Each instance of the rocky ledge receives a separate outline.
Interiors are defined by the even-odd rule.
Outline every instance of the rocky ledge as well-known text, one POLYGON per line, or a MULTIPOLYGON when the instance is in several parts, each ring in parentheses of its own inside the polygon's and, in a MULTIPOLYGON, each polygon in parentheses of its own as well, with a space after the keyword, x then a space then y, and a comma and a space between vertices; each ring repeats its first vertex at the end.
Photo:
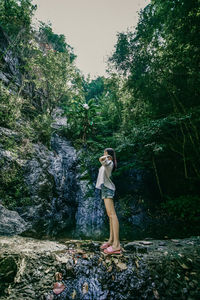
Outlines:
POLYGON ((11 299, 43 299, 47 300, 58 299, 93 299, 97 300, 110 299, 189 299, 200 299, 200 288, 199 284, 200 272, 200 237, 193 237, 182 239, 172 239, 160 240, 146 239, 142 241, 129 242, 125 241, 121 242, 122 250, 122 254, 118 255, 105 255, 99 248, 102 242, 98 241, 84 240, 62 240, 58 241, 40 240, 15 235, 11 237, 0 237, 0 299, 6 300, 11 299))

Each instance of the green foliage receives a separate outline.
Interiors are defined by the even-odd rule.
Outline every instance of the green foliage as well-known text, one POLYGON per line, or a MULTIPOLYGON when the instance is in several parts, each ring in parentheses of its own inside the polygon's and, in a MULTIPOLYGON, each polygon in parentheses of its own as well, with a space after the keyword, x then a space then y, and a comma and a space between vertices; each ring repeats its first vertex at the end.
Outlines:
POLYGON ((10 136, 9 137, 7 136, 1 136, 1 144, 3 147, 3 149, 8 150, 13 150, 16 146, 16 141, 14 137, 10 136))
POLYGON ((53 109, 58 106, 62 101, 65 103, 74 96, 73 90, 69 87, 71 82, 81 79, 78 69, 71 63, 74 59, 72 48, 67 44, 63 35, 54 34, 50 25, 46 25, 44 22, 40 22, 39 32, 34 29, 31 25, 31 21, 33 10, 37 7, 31 5, 31 1, 26 0, 22 1, 7 0, 9 1, 2 1, 0 5, 0 23, 7 38, 5 42, 7 49, 1 53, 2 72, 9 70, 7 63, 4 57, 5 52, 10 50, 12 55, 19 59, 15 67, 19 70, 20 76, 16 79, 21 80, 20 88, 15 85, 15 78, 12 73, 13 81, 9 82, 6 87, 0 81, 0 126, 18 130, 19 132, 29 144, 39 141, 50 147, 51 125, 52 121, 51 116, 53 109), (42 45, 48 46, 45 50, 42 45), (5 14, 5 6, 7 9, 5 14), (23 34, 20 33, 23 29, 23 34), (17 35, 15 39, 12 38, 17 35))
POLYGON ((85 81, 84 79, 83 84, 83 85, 85 93, 86 93, 85 96, 87 103, 91 98, 98 99, 103 94, 104 90, 104 78, 102 77, 97 77, 97 79, 93 80, 90 81, 90 77, 89 79, 85 81))
POLYGON ((200 197, 198 196, 187 195, 183 195, 175 198, 167 196, 166 197, 166 202, 161 205, 167 212, 176 217, 184 220, 189 222, 196 221, 200 221, 200 197))
POLYGON ((26 58, 24 67, 27 71, 29 75, 28 83, 29 82, 34 85, 35 95, 33 99, 33 104, 39 112, 45 112, 52 113, 53 109, 57 106, 60 99, 67 91, 66 81, 70 78, 70 67, 69 56, 67 52, 55 52, 52 50, 50 50, 44 55, 43 51, 39 49, 37 44, 33 43, 32 45, 29 45, 29 49, 25 49, 32 55, 26 58))
POLYGON ((96 123, 97 122, 99 118, 97 114, 99 111, 99 107, 95 104, 94 99, 90 99, 87 104, 79 99, 75 100, 76 99, 72 100, 69 106, 63 106, 65 113, 66 114, 68 123, 67 132, 68 137, 73 138, 81 138, 83 142, 94 132, 96 123))
POLYGON ((101 142, 100 140, 105 141, 105 136, 108 142, 113 133, 113 132, 120 128, 122 104, 119 95, 119 91, 120 79, 116 76, 109 79, 99 77, 95 80, 92 80, 91 82, 83 80, 82 83, 82 87, 84 91, 83 97, 80 97, 81 94, 75 96, 70 100, 68 100, 66 106, 63 105, 68 121, 68 132, 67 136, 77 140, 82 138, 82 142, 92 146, 91 150, 95 150, 93 144, 101 142), (89 107, 87 110, 87 104, 89 107))
POLYGON ((9 36, 11 39, 17 35, 21 30, 29 32, 31 25, 31 20, 35 10, 36 10, 37 6, 38 5, 32 5, 32 0, 1 0, 0 3, 0 23, 3 28, 9 36))
POLYGON ((162 199, 164 189, 167 194, 179 189, 186 193, 192 191, 199 194, 198 183, 200 179, 200 151, 200 139, 199 135, 200 129, 199 106, 199 86, 200 78, 198 68, 199 63, 198 44, 200 34, 198 30, 199 16, 199 1, 168 1, 154 0, 140 11, 139 21, 134 32, 130 31, 118 33, 114 52, 108 60, 111 76, 114 70, 123 75, 123 86, 118 94, 118 101, 122 103, 120 129, 113 134, 118 143, 117 150, 127 165, 137 165, 144 168, 153 168, 162 199), (134 162, 129 154, 130 150, 134 155, 134 162))
POLYGON ((1 81, 0 84, 0 126, 11 128, 15 127, 16 120, 20 117, 21 113, 20 108, 21 110, 22 100, 18 95, 14 94, 6 87, 5 88, 1 81))
POLYGON ((2 199, 3 205, 9 209, 13 209, 13 208, 22 206, 31 205, 30 193, 29 192, 28 188, 25 183, 24 180, 23 172, 20 166, 18 166, 16 162, 13 161, 8 164, 5 160, 6 159, 1 159, 0 164, 0 180, 1 184, 0 189, 0 198, 2 199))
POLYGON ((141 13, 137 26, 134 32, 128 31, 125 33, 118 33, 118 40, 115 46, 115 51, 108 61, 120 72, 127 75, 127 81, 126 85, 134 94, 134 98, 142 100, 152 105, 152 116, 155 117, 167 114, 174 110, 176 106, 181 104, 186 107, 194 106, 199 104, 198 88, 200 79, 198 68, 199 57, 198 52, 198 42, 200 35, 198 30, 199 16, 199 5, 198 0, 190 1, 175 1, 167 0, 163 2, 162 0, 155 0, 145 7, 141 13), (192 89, 192 94, 189 89, 192 89))
POLYGON ((51 148, 50 143, 52 132, 51 123, 52 125, 52 117, 46 114, 42 114, 40 115, 39 115, 34 119, 32 123, 32 127, 34 130, 35 135, 35 139, 33 139, 34 142, 38 142, 39 141, 45 145, 50 149, 51 148))
POLYGON ((41 35, 43 40, 47 39, 48 42, 53 45, 53 47, 56 51, 61 52, 69 52, 70 56, 70 62, 72 63, 77 56, 73 53, 73 49, 70 45, 66 43, 65 38, 66 37, 62 34, 59 35, 54 33, 52 30, 51 25, 52 25, 51 23, 49 24, 48 25, 41 21, 40 22, 40 26, 39 30, 40 34, 41 35))

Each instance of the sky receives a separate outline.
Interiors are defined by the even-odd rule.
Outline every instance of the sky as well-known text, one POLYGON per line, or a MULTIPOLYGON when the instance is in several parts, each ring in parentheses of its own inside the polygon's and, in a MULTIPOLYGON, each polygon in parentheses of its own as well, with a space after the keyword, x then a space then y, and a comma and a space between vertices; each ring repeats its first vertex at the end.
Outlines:
POLYGON ((108 77, 106 70, 106 58, 111 55, 114 50, 114 46, 117 41, 117 33, 127 31, 127 29, 133 30, 137 24, 139 16, 139 11, 149 4, 151 0, 33 0, 32 3, 37 5, 37 9, 33 18, 33 23, 38 24, 38 21, 42 21, 46 23, 50 22, 54 33, 59 34, 64 34, 66 38, 66 42, 73 48, 74 53, 77 57, 74 64, 78 67, 86 78, 89 73, 92 80, 100 76, 108 77))

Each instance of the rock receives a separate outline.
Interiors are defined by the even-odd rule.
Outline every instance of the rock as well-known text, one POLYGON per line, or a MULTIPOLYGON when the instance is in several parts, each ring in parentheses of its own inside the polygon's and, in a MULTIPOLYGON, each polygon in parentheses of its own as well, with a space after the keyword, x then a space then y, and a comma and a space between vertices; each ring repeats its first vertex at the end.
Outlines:
POLYGON ((135 252, 142 253, 147 253, 148 250, 147 247, 140 245, 139 242, 130 242, 124 245, 124 249, 135 252))
POLYGON ((67 127, 67 119, 66 115, 63 115, 64 110, 58 107, 57 107, 53 110, 52 114, 52 118, 53 116, 54 121, 51 125, 52 128, 58 129, 64 126, 65 127, 67 127))
POLYGON ((159 242, 159 244, 157 245, 162 246, 166 246, 166 242, 161 242, 163 241, 159 242))
POLYGON ((46 234, 54 236, 68 228, 74 224, 75 224, 75 215, 77 204, 77 200, 80 196, 78 192, 79 190, 78 182, 76 178, 77 174, 76 170, 77 158, 76 151, 69 141, 55 133, 51 138, 51 144, 52 150, 50 150, 41 143, 33 144, 33 154, 31 159, 27 160, 23 168, 24 172, 24 180, 29 189, 32 205, 23 209, 18 208, 18 212, 24 219, 32 224, 32 229, 26 235, 36 237, 40 238, 46 234))
POLYGON ((139 241, 140 244, 147 245, 152 245, 153 243, 154 242, 146 241, 139 241))
MULTIPOLYGON (((11 79, 18 86, 22 84, 22 75, 21 75, 19 66, 20 66, 19 58, 15 55, 15 51, 11 50, 12 48, 13 47, 9 47, 12 43, 12 42, 2 27, 1 25, 0 28, 0 49, 3 54, 2 57, 2 61, 3 59, 5 66, 6 64, 6 72, 4 75, 6 76, 6 80, 3 76, 1 76, 5 83, 8 83, 7 78, 11 79)), ((26 29, 24 28, 21 30, 23 31, 26 29)))
POLYGON ((0 203, 0 235, 12 235, 21 233, 30 228, 30 224, 29 224, 22 219, 16 211, 9 210, 2 205, 0 203))
MULTIPOLYGON (((107 299, 109 294, 115 299, 122 299, 124 295, 128 295, 129 299, 170 299, 174 298, 181 299, 183 295, 189 294, 193 299, 197 299, 200 291, 197 280, 200 275, 199 262, 199 237, 193 238, 193 244, 188 244, 189 239, 182 239, 181 258, 177 248, 174 243, 166 242, 165 251, 157 251, 157 246, 161 241, 153 240, 153 246, 148 246, 148 253, 140 253, 128 251, 120 257, 111 256, 107 257, 101 256, 100 249, 86 250, 86 254, 90 254, 90 260, 85 260, 82 256, 82 251, 80 251, 80 245, 90 245, 92 242, 87 240, 78 241, 74 240, 60 242, 27 238, 15 235, 11 237, 0 237, 0 299, 4 300, 35 299, 58 299, 63 300, 68 299, 69 296, 75 299, 107 299), (190 267, 189 271, 181 266, 184 263, 190 267), (57 288, 58 295, 52 291, 54 287, 57 288)), ((133 245, 141 247, 139 241, 135 241, 133 245)), ((93 242, 100 245, 102 242, 93 242)))
POLYGON ((8 80, 9 76, 9 75, 0 71, 0 79, 7 84, 9 82, 9 78, 8 80))

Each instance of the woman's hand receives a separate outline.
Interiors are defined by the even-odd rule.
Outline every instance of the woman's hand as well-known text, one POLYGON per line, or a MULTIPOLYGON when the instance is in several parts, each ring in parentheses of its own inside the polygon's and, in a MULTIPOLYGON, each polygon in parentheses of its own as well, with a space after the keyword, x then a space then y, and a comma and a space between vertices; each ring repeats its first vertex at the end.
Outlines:
POLYGON ((99 161, 105 160, 107 156, 108 155, 103 155, 105 156, 101 156, 99 159, 99 161))
POLYGON ((101 156, 99 159, 99 161, 104 161, 106 158, 111 159, 113 158, 109 155, 103 155, 105 156, 101 156))

